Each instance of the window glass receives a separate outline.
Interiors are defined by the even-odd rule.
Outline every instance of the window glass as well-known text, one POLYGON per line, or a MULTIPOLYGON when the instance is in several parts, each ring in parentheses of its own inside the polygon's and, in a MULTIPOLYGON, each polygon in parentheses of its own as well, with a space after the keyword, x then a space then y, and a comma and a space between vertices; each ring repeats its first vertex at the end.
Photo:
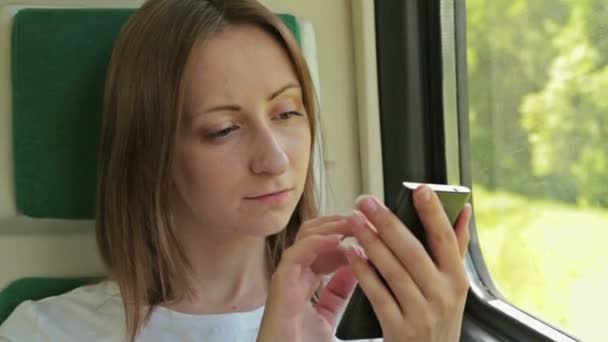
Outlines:
POLYGON ((467 46, 472 167, 476 222, 482 254, 497 288, 508 301, 535 316, 585 341, 606 341, 608 304, 608 0, 467 0, 467 46))

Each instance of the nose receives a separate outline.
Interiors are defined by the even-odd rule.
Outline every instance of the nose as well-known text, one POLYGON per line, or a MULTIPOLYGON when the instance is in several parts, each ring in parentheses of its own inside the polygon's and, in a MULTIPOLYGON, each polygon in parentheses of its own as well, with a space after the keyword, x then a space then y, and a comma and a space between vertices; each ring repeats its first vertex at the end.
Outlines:
POLYGON ((289 160, 279 134, 273 131, 272 127, 264 126, 265 127, 260 127, 255 135, 252 143, 253 151, 253 157, 251 161, 251 172, 258 174, 279 175, 285 173, 288 166, 289 160))

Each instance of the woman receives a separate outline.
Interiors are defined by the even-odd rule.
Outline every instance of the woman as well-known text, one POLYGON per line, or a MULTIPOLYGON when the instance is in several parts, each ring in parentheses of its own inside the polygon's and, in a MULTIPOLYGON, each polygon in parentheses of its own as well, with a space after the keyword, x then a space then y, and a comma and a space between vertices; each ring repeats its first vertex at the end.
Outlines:
POLYGON ((414 200, 428 234, 434 260, 381 203, 369 196, 360 197, 352 214, 318 218, 314 199, 311 152, 316 128, 315 99, 309 72, 293 37, 273 14, 254 0, 149 0, 129 20, 119 35, 112 56, 107 77, 100 149, 96 229, 100 252, 110 272, 110 280, 43 301, 23 303, 0 329, 0 336, 17 340, 86 340, 197 341, 331 341, 339 318, 357 281, 377 312, 386 341, 458 341, 468 282, 461 262, 468 242, 467 227, 471 209, 464 209, 454 230, 450 225, 434 193, 424 186, 417 190, 414 200), (363 249, 343 246, 342 237, 354 235, 363 249), (324 288, 320 286, 323 275, 334 274, 324 288), (388 283, 386 287, 371 266, 372 262, 388 283))

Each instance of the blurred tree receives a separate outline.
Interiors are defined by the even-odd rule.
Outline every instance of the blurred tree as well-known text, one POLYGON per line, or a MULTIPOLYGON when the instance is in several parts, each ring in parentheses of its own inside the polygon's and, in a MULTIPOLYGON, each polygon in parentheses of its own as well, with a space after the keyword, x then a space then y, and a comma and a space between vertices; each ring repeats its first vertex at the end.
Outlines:
POLYGON ((521 126, 520 103, 526 94, 540 90, 546 85, 549 75, 547 66, 558 52, 550 38, 556 34, 567 19, 568 3, 560 0, 537 0, 533 1, 519 0, 467 0, 467 23, 469 86, 469 96, 472 154, 472 167, 474 180, 492 189, 501 188, 531 195, 538 192, 530 184, 538 186, 542 181, 530 182, 531 156, 527 133, 521 126))
POLYGON ((553 37, 552 44, 558 52, 551 63, 550 74, 545 86, 539 91, 525 96, 521 106, 521 111, 523 116, 522 125, 528 135, 528 141, 531 147, 532 170, 536 177, 551 177, 560 181, 555 184, 562 188, 555 191, 566 191, 581 204, 608 207, 608 145, 602 140, 608 136, 608 97, 606 93, 608 89, 608 25, 606 19, 608 15, 608 2, 604 0, 568 0, 570 15, 567 24, 553 37))

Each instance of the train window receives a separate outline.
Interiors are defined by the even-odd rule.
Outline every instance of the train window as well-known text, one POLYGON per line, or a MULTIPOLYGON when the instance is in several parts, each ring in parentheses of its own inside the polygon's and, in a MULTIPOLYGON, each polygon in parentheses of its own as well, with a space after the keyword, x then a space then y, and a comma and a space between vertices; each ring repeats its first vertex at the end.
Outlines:
POLYGON ((483 257, 496 289, 506 301, 584 341, 605 341, 605 318, 608 313, 608 249, 605 245, 608 240, 608 165, 608 98, 605 94, 608 84, 608 0, 466 0, 471 166, 477 234, 483 257))

